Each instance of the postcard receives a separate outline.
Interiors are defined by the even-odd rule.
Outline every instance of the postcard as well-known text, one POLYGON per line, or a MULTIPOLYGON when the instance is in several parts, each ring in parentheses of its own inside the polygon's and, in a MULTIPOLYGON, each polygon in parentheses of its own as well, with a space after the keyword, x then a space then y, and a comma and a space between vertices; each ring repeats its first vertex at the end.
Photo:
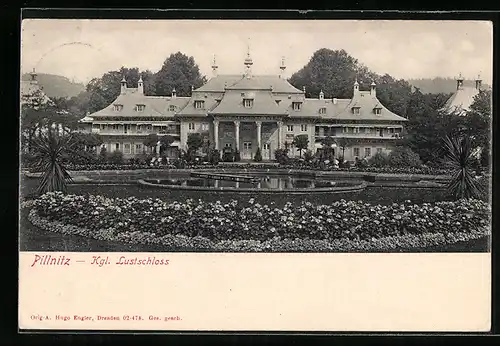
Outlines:
POLYGON ((488 332, 491 327, 491 142, 493 50, 491 21, 372 20, 222 20, 41 19, 25 18, 22 22, 20 88, 20 120, 19 331, 109 330, 164 331, 439 332, 488 332))

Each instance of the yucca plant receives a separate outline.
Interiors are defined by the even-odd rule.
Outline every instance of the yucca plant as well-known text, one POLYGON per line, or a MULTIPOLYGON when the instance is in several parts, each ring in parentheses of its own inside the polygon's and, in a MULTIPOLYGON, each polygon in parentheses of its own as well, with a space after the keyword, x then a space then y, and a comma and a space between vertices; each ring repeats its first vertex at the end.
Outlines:
POLYGON ((38 194, 43 194, 47 192, 59 191, 63 192, 67 192, 67 183, 71 182, 72 180, 64 164, 65 158, 75 153, 72 153, 76 143, 71 136, 55 133, 49 126, 47 132, 35 138, 33 142, 34 146, 34 153, 35 167, 38 172, 42 172, 42 176, 37 191, 38 194))
POLYGON ((470 139, 466 136, 452 137, 444 137, 443 152, 444 150, 444 165, 453 171, 451 180, 448 185, 448 190, 456 199, 467 198, 479 198, 483 192, 480 184, 475 180, 474 167, 475 160, 470 139))

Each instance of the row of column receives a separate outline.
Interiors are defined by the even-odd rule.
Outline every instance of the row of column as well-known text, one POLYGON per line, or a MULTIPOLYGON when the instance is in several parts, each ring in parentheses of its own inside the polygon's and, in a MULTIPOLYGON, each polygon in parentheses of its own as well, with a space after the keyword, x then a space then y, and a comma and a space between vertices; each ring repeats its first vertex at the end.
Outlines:
MULTIPOLYGON (((214 126, 214 130, 215 148, 217 151, 219 148, 219 120, 214 120, 213 122, 214 126)), ((234 121, 235 128, 235 132, 236 150, 240 150, 239 145, 240 140, 239 136, 240 132, 240 123, 239 119, 234 121)), ((282 121, 277 122, 278 128, 278 148, 282 147, 283 138, 282 131, 283 125, 282 121)), ((261 133, 262 121, 255 121, 257 129, 257 144, 260 149, 261 147, 261 133)))

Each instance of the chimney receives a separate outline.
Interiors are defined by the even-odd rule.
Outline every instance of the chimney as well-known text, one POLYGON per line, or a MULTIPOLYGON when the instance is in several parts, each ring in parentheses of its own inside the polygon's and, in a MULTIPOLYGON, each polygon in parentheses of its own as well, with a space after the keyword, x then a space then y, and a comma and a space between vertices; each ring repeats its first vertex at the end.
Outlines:
POLYGON ((357 95, 358 93, 359 95, 359 84, 357 78, 358 77, 356 77, 354 85, 354 88, 353 97, 357 95))
POLYGON ((481 89, 481 85, 482 81, 480 77, 480 75, 478 75, 478 76, 475 82, 476 82, 476 89, 479 90, 481 89))
POLYGON ((282 57, 281 62, 280 69, 280 73, 279 78, 283 78, 284 76, 284 72, 286 68, 285 61, 285 57, 282 57))
POLYGON ((319 99, 322 100, 324 99, 324 94, 322 90, 321 90, 319 94, 319 99))
POLYGON ((171 96, 172 98, 176 98, 176 91, 175 86, 172 90, 171 96))
POLYGON ((140 78, 138 82, 138 93, 142 95, 144 95, 144 87, 142 77, 141 75, 140 78))
POLYGON ((213 56, 212 71, 213 77, 217 77, 217 73, 218 65, 216 63, 216 59, 215 55, 213 56))
POLYGON ((306 88, 307 87, 303 86, 303 91, 305 97, 306 92, 306 88))
POLYGON ((35 69, 34 67, 31 73, 30 72, 31 78, 30 83, 32 84, 36 84, 38 83, 37 78, 37 72, 36 74, 35 69))
POLYGON ((461 73, 460 73, 458 78, 457 79, 457 90, 463 89, 463 82, 464 80, 461 73))
POLYGON ((374 97, 376 97, 376 85, 374 81, 373 80, 370 86, 370 95, 374 97))
POLYGON ((127 87, 127 83, 124 75, 121 82, 121 94, 125 94, 126 92, 127 87))

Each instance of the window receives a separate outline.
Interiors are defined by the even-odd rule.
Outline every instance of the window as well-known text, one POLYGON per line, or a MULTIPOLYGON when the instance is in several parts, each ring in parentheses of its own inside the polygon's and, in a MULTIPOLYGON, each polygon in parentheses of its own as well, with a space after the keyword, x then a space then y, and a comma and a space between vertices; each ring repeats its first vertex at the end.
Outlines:
POLYGON ((353 153, 354 157, 359 157, 360 155, 360 148, 355 147, 354 149, 353 147, 353 153))
POLYGON ((232 146, 232 144, 230 143, 225 143, 225 147, 227 148, 231 148, 232 146))
POLYGON ((352 107, 353 114, 360 114, 360 107, 352 107))
POLYGON ((381 108, 376 107, 375 109, 374 107, 374 114, 379 115, 381 114, 381 108))
POLYGON ((170 112, 175 111, 176 108, 175 105, 170 105, 169 107, 169 111, 172 111, 170 112))
POLYGON ((307 125, 301 125, 301 131, 303 132, 307 131, 307 125))
POLYGON ((354 133, 359 133, 359 128, 358 127, 354 127, 353 130, 354 133))
POLYGON ((319 113, 322 114, 326 114, 326 107, 323 107, 319 109, 319 113))
POLYGON ((372 128, 368 127, 370 128, 366 128, 366 133, 371 134, 372 132, 372 128))
POLYGON ((392 134, 393 134, 395 129, 393 128, 389 128, 389 133, 392 134))
POLYGON ((117 130, 117 125, 115 124, 113 124, 112 127, 113 130, 117 130))
POLYGON ((124 154, 130 154, 131 152, 131 148, 130 144, 126 143, 125 145, 124 143, 124 154))
POLYGON ((378 154, 381 154, 382 152, 382 148, 378 148, 376 149, 378 154))
POLYGON ((203 109, 204 107, 204 101, 202 100, 196 100, 198 101, 194 101, 194 107, 197 109, 203 109))
POLYGON ((142 132, 142 126, 141 125, 137 125, 136 131, 139 133, 142 132))
POLYGON ((280 100, 275 100, 275 101, 279 106, 279 103, 282 101, 280 100))
POLYGON ((202 123, 201 126, 202 131, 208 131, 209 129, 209 124, 206 123, 202 123))
POLYGON ((136 106, 136 111, 139 112, 143 112, 145 108, 145 105, 139 104, 137 105, 136 106))
POLYGON ((287 131, 292 132, 293 132, 293 125, 287 125, 287 131))
POLYGON ((365 150, 365 157, 370 157, 371 155, 371 149, 370 147, 366 147, 365 150))
POLYGON ((190 130, 194 130, 195 128, 195 124, 193 123, 189 123, 188 126, 189 131, 190 130))
POLYGON ((365 129, 366 128, 363 127, 359 128, 359 133, 365 133, 365 129))
POLYGON ((250 142, 244 142, 243 145, 243 149, 246 150, 251 150, 252 148, 252 143, 250 142))
POLYGON ((348 132, 348 128, 347 127, 343 127, 342 130, 343 133, 347 133, 348 132))
POLYGON ((301 109, 301 102, 292 102, 292 104, 293 110, 297 111, 301 109))
POLYGON ((135 146, 135 153, 138 154, 142 153, 143 149, 142 150, 142 145, 141 143, 137 143, 135 146))
POLYGON ((121 111, 123 109, 123 105, 119 104, 115 104, 114 107, 114 111, 121 111))
POLYGON ((251 108, 253 105, 253 100, 251 99, 244 99, 243 101, 245 109, 246 108, 251 108))
POLYGON ((120 149, 120 144, 119 143, 115 143, 115 151, 119 151, 120 149))
POLYGON ((128 132, 130 129, 130 124, 125 124, 123 127, 124 133, 128 133, 128 132))
POLYGON ((270 147, 269 143, 264 143, 263 148, 263 150, 269 150, 270 148, 270 147))

